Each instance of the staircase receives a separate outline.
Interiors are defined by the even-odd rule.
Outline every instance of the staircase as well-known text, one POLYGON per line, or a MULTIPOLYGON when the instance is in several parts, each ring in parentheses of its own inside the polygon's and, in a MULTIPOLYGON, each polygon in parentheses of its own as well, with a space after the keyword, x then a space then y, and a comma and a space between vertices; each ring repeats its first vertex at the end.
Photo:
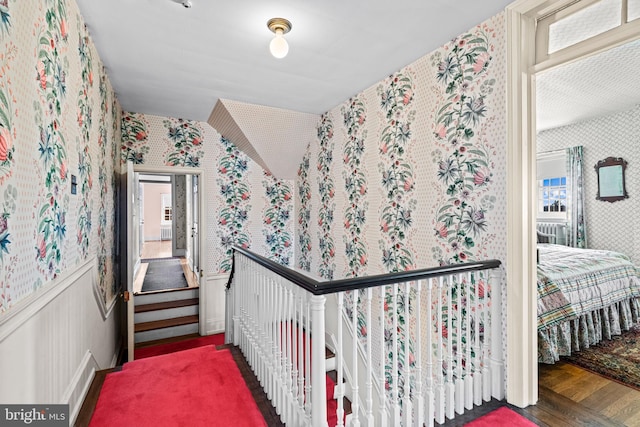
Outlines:
MULTIPOLYGON (((337 370, 333 369, 336 365, 336 356, 330 349, 326 348, 325 353, 327 370, 327 415, 329 427, 333 427, 337 425, 337 418, 336 414, 338 403, 335 396, 338 396, 337 387, 338 387, 337 380, 338 374, 337 370)), ((343 404, 344 416, 343 425, 349 425, 350 417, 352 413, 352 408, 350 399, 344 395, 343 400, 343 404)), ((343 377, 343 386, 345 381, 343 377)), ((350 389, 347 386, 346 389, 350 389)))
POLYGON ((153 341, 197 333, 199 329, 199 288, 180 288, 176 289, 136 294, 134 298, 135 308, 135 340, 136 346, 153 341))

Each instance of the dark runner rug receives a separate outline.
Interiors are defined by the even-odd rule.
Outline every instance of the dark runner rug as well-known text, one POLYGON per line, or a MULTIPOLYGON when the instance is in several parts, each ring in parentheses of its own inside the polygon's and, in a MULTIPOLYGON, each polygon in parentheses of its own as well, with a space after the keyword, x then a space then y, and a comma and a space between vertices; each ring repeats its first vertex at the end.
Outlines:
POLYGON ((179 288, 187 287, 188 283, 184 275, 183 269, 179 258, 171 258, 173 259, 154 260, 148 263, 148 267, 144 279, 141 292, 145 292, 179 288))
POLYGON ((607 378, 638 390, 640 390, 640 325, 636 325, 631 329, 618 336, 613 337, 611 341, 604 341, 595 346, 588 349, 576 352, 570 357, 563 357, 562 359, 569 363, 579 366, 607 378))

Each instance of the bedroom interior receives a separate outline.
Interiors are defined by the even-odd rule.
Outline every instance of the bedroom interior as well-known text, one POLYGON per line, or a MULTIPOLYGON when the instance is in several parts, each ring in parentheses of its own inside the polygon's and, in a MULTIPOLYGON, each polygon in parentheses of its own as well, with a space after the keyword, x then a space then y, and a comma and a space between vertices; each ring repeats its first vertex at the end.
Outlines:
POLYGON ((631 198, 620 197, 613 203, 597 199, 599 186, 596 164, 609 157, 624 159, 632 170, 637 164, 637 153, 634 149, 640 100, 640 86, 630 72, 640 66, 638 40, 536 75, 537 119, 537 171, 539 202, 537 216, 539 301, 538 306, 539 363, 554 364, 563 356, 568 356, 628 330, 639 322, 640 280, 638 276, 638 229, 623 219, 638 208, 633 196, 638 191, 637 180, 632 172, 626 170, 626 188, 631 198), (573 237, 570 223, 576 222, 576 215, 572 216, 571 187, 576 185, 570 170, 570 153, 581 153, 584 225, 573 237), (562 282, 569 286, 582 286, 584 290, 564 293, 545 287, 550 283, 562 282), (545 306, 554 292, 562 293, 553 307, 545 306), (590 263, 591 267, 572 261, 575 255, 590 263), (588 277, 607 276, 598 284, 592 283, 588 277), (588 248, 595 259, 587 259, 585 250, 571 247, 588 248), (614 78, 610 72, 613 66, 616 70, 614 78))

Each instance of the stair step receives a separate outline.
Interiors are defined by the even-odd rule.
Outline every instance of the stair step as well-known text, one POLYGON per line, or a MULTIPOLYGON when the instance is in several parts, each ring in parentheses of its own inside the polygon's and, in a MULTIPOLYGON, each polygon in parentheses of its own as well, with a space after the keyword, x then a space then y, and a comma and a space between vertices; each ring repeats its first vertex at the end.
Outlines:
POLYGON ((346 397, 343 397, 343 407, 345 415, 349 415, 352 414, 352 404, 350 400, 346 397))
POLYGON ((135 347, 137 349, 151 346, 160 345, 178 342, 198 338, 202 336, 197 333, 192 333, 194 334, 189 334, 171 337, 169 338, 159 339, 136 344, 135 347))
POLYGON ((190 323, 181 325, 149 330, 135 333, 134 340, 135 344, 144 343, 151 341, 162 339, 167 339, 184 335, 198 333, 199 331, 199 323, 190 323))
POLYGON ((142 323, 180 317, 195 315, 199 315, 199 305, 186 305, 173 308, 135 313, 134 318, 134 324, 142 323))
POLYGON ((189 299, 184 299, 169 301, 160 302, 140 305, 135 306, 135 313, 139 313, 151 311, 163 310, 168 309, 188 306, 195 305, 199 304, 199 298, 191 298, 189 299))
MULTIPOLYGON (((335 370, 331 370, 327 372, 327 376, 336 384, 337 384, 337 371, 335 370)), ((343 378, 343 383, 346 381, 344 377, 343 378)))
POLYGON ((199 296, 199 288, 196 287, 192 288, 183 288, 168 290, 148 292, 138 294, 134 294, 134 302, 136 306, 171 301, 198 298, 199 296))
POLYGON ((177 326, 187 325, 189 324, 198 323, 199 319, 199 315, 191 315, 189 316, 185 316, 148 322, 139 323, 135 325, 135 332, 141 332, 177 326))

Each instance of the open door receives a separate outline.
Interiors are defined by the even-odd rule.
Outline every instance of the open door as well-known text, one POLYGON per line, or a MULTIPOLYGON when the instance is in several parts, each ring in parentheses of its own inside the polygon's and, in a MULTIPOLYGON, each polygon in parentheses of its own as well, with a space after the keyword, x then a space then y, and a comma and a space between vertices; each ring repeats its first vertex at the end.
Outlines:
POLYGON ((133 284, 135 275, 140 259, 140 224, 139 180, 136 173, 134 173, 132 162, 127 162, 125 175, 126 185, 126 262, 127 266, 126 271, 127 297, 127 341, 128 361, 134 360, 135 339, 134 302, 134 295, 133 284))
POLYGON ((196 280, 200 284, 199 250, 199 208, 200 210, 198 189, 199 177, 198 175, 192 175, 192 198, 191 196, 192 203, 192 207, 191 211, 192 215, 191 228, 192 233, 191 236, 192 241, 191 247, 193 252, 192 254, 193 270, 196 280))

